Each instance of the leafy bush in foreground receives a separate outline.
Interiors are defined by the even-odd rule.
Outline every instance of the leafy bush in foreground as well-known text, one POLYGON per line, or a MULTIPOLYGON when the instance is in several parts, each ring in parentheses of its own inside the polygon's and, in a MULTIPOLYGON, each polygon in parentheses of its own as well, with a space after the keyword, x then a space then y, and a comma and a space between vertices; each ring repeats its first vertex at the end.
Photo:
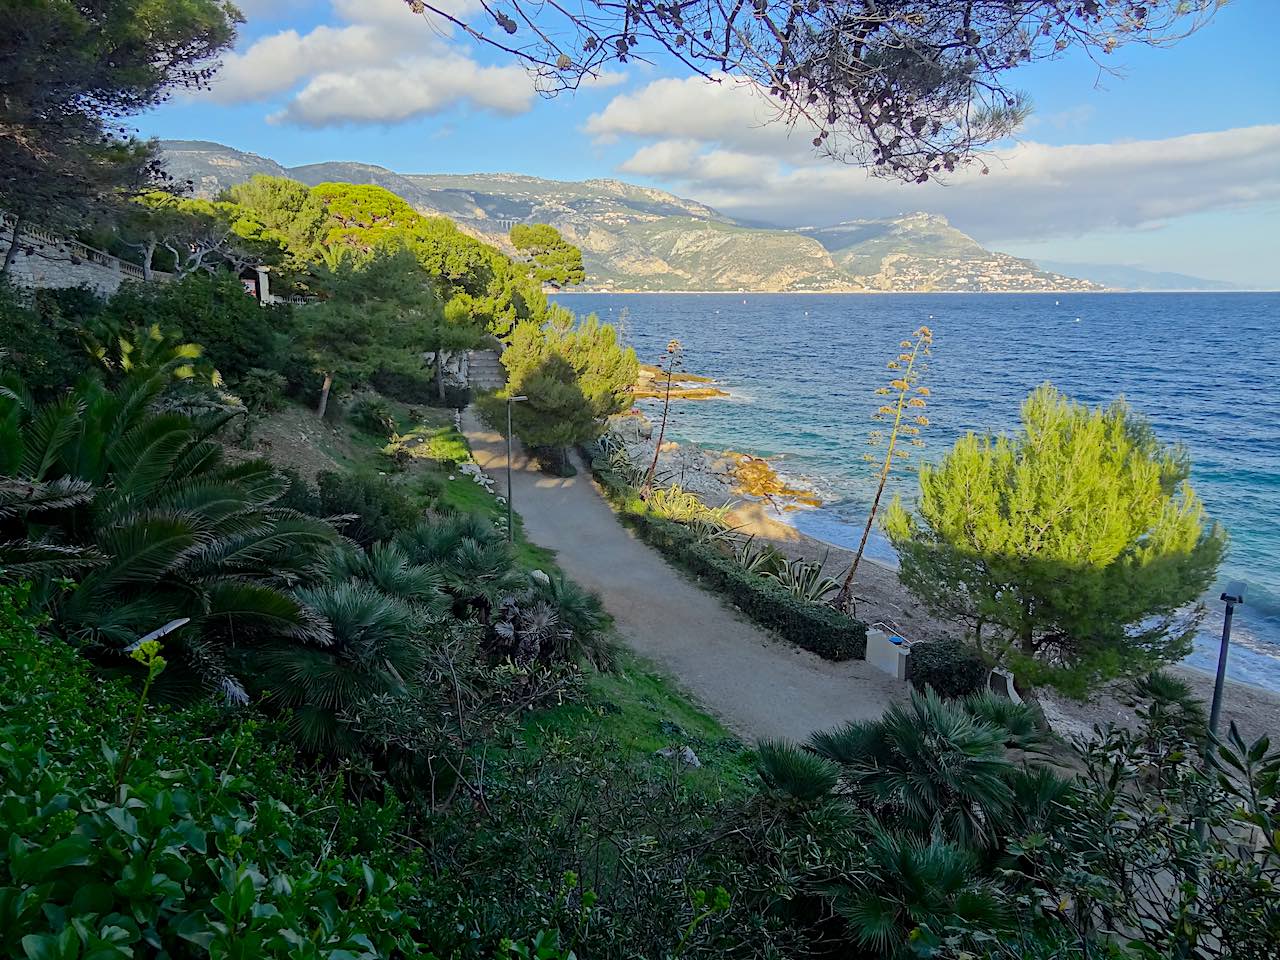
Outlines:
POLYGON ((318 502, 322 516, 353 516, 342 528, 345 534, 364 546, 393 537, 413 524, 419 513, 405 493, 392 482, 384 477, 362 472, 323 472, 317 478, 318 502))
POLYGON ((237 720, 211 708, 172 714, 146 707, 141 714, 142 735, 128 747, 125 727, 139 706, 137 696, 121 683, 92 677, 89 665, 64 644, 41 637, 17 611, 24 601, 13 589, 0 588, 0 653, 5 664, 0 706, 0 829, 9 839, 0 855, 0 954, 36 958, 183 956, 312 958, 420 955, 420 904, 412 878, 420 874, 419 855, 396 839, 403 828, 395 800, 357 806, 343 799, 340 783, 299 772, 287 752, 242 713, 237 720))

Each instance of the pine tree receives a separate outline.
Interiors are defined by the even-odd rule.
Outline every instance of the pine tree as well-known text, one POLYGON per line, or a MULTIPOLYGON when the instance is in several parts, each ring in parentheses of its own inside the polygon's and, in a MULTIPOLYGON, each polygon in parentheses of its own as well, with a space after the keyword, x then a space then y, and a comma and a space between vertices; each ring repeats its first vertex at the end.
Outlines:
POLYGON ((513 410, 513 430, 529 446, 554 452, 557 463, 563 464, 565 448, 597 438, 607 418, 628 408, 631 402, 629 389, 637 379, 638 365, 633 349, 620 346, 615 328, 601 322, 593 313, 575 325, 573 315, 562 308, 551 307, 551 319, 544 328, 529 320, 517 325, 501 360, 508 372, 508 393, 529 397, 513 410))
POLYGON ((1191 466, 1184 450, 1159 443, 1148 424, 1120 401, 1095 410, 1072 401, 1047 384, 1034 391, 1022 406, 1022 428, 1015 436, 968 435, 960 439, 938 465, 921 467, 918 515, 913 516, 895 500, 885 526, 901 560, 900 579, 934 612, 966 623, 980 647, 1038 679, 1078 693, 1102 678, 1143 670, 1184 657, 1203 610, 1192 606, 1212 581, 1226 545, 1225 533, 1206 519, 1202 505, 1187 480, 1191 466))

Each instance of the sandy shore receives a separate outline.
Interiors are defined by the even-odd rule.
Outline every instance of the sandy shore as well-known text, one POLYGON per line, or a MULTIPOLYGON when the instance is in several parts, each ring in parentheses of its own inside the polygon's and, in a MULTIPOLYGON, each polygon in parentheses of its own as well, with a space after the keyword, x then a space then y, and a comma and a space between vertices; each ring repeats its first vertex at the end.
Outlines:
MULTIPOLYGON (((924 611, 900 583, 894 570, 864 558, 860 565, 854 590, 859 618, 869 623, 883 622, 913 640, 961 635, 960 626, 934 617, 924 611)), ((826 558, 826 571, 837 578, 847 570, 854 552, 809 537, 777 518, 777 512, 761 502, 739 503, 730 513, 730 523, 742 533, 770 542, 789 557, 826 558)), ((1037 695, 1059 733, 1086 735, 1096 723, 1134 724, 1134 713, 1114 687, 1105 688, 1083 703, 1043 691, 1037 695)), ((1229 680, 1225 694, 1220 730, 1224 735, 1230 722, 1235 721, 1247 739, 1280 733, 1280 693, 1229 680)), ((1189 683, 1208 708, 1215 680, 1211 674, 1179 665, 1170 669, 1189 683)))

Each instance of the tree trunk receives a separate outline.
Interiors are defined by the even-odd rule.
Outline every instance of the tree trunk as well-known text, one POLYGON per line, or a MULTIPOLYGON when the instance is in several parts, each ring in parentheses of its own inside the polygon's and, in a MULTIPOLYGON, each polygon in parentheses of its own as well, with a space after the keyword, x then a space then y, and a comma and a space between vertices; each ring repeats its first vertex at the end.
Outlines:
POLYGON ((437 350, 435 353, 435 375, 438 398, 443 405, 446 396, 443 367, 444 363, 444 350, 437 350))
POLYGON ((0 269, 0 276, 7 276, 10 268, 15 260, 18 252, 19 246, 20 234, 23 224, 23 218, 19 217, 14 220, 12 238, 0 269))
POLYGON ((667 379, 662 417, 658 434, 656 439, 654 455, 639 494, 641 500, 647 500, 651 493, 655 477, 665 433, 667 423, 674 366, 674 360, 670 360, 667 372, 667 379))
POLYGON ((154 254, 158 244, 157 240, 151 236, 142 248, 142 269, 144 282, 148 282, 152 281, 154 277, 153 270, 153 262, 154 254))
POLYGON ((333 375, 327 372, 324 377, 317 414, 320 419, 324 419, 327 409, 329 397, 333 381, 333 375))

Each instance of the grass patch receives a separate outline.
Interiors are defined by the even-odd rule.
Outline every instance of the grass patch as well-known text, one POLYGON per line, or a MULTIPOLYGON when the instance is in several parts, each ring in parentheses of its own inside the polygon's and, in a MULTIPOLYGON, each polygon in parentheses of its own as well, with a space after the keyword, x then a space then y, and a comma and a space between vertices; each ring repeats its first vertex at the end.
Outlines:
POLYGON ((662 747, 690 746, 703 766, 681 774, 692 787, 745 794, 756 787, 755 754, 716 719, 691 702, 671 681, 645 660, 626 650, 619 650, 616 668, 610 672, 588 671, 583 699, 579 702, 531 713, 525 722, 525 746, 535 751, 554 736, 571 740, 589 730, 602 733, 616 741, 621 750, 658 770, 670 769, 671 762, 655 755, 662 747))

